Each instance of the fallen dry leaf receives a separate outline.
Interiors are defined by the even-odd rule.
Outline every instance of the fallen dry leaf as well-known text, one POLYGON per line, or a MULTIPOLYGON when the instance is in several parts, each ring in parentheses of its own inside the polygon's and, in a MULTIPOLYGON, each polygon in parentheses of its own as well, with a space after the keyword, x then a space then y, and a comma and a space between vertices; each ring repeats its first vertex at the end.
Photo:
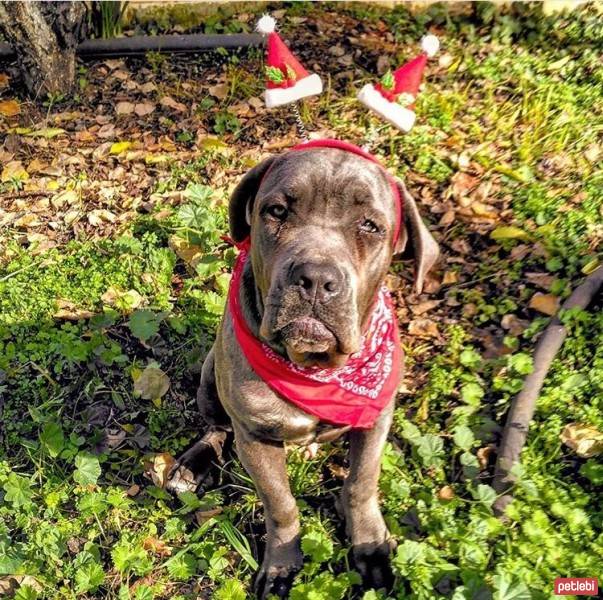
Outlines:
POLYGON ((140 91, 144 94, 148 94, 156 90, 157 89, 156 85, 152 82, 147 82, 140 87, 140 91))
POLYGON ((76 141, 85 143, 87 142, 91 142, 95 140, 95 137, 90 131, 86 130, 80 130, 82 131, 77 131, 75 134, 75 139, 76 141))
POLYGON ((101 225, 105 223, 114 223, 117 218, 115 214, 108 210, 104 209, 96 209, 91 211, 87 214, 87 218, 90 224, 96 227, 101 225))
POLYGON ((427 338, 440 337, 439 331, 436 323, 430 319, 424 318, 418 318, 411 321, 408 326, 408 334, 422 338, 427 338))
POLYGON ((24 215, 17 219, 13 222, 13 226, 19 228, 23 228, 36 227, 41 224, 37 215, 30 213, 24 215))
POLYGON ((488 445, 477 450, 477 458, 481 469, 484 470, 488 467, 489 463, 490 456, 495 452, 495 445, 488 445))
POLYGON ((461 255, 467 255, 472 253, 472 247, 466 239, 460 238, 462 239, 455 239, 450 243, 450 247, 457 253, 461 255))
POLYGON ((65 223, 65 224, 69 225, 77 220, 81 215, 82 214, 80 210, 76 209, 73 209, 68 211, 63 215, 63 219, 65 223))
POLYGON ((115 306, 126 307, 130 310, 133 310, 141 306, 143 298, 137 291, 132 289, 127 291, 120 290, 112 285, 101 297, 103 303, 109 306, 115 306))
POLYGON ((119 59, 115 58, 116 59, 109 59, 105 60, 102 64, 106 65, 110 70, 114 70, 124 65, 124 63, 123 59, 119 59))
POLYGON ((526 272, 525 275, 526 279, 531 283, 539 287, 548 291, 550 289, 556 278, 552 275, 545 273, 530 272, 526 272))
POLYGON ((448 501, 452 500, 455 496, 455 492, 451 486, 446 485, 441 488, 437 493, 437 497, 441 500, 448 501))
POLYGON ((105 142, 94 149, 92 153, 92 158, 96 161, 100 160, 108 155, 112 146, 112 142, 105 142))
POLYGON ((198 525, 201 525, 210 519, 221 514, 223 510, 222 506, 209 509, 205 510, 199 510, 194 513, 194 515, 198 525))
POLYGON ((10 76, 5 73, 0 73, 0 89, 7 87, 8 87, 10 80, 10 76))
POLYGON ((229 90, 229 85, 226 83, 221 83, 213 86, 210 86, 208 90, 209 94, 221 100, 227 98, 229 90))
POLYGON ((100 128, 96 133, 99 138, 108 139, 114 137, 116 134, 116 130, 115 126, 111 123, 107 123, 100 128))
POLYGON ((453 284, 458 283, 459 279, 459 273, 456 271, 446 271, 444 274, 442 281, 442 285, 449 285, 453 284))
POLYGON ((188 264, 191 265, 202 256, 202 250, 200 246, 191 244, 186 240, 180 237, 174 235, 169 238, 168 243, 169 247, 175 252, 178 257, 188 264))
POLYGON ((32 173, 36 173, 42 170, 48 166, 48 164, 36 158, 34 158, 27 166, 27 170, 30 174, 32 173))
POLYGON ((579 456, 583 458, 589 458, 597 455, 603 452, 603 434, 591 425, 579 423, 570 423, 564 427, 560 435, 561 441, 575 452, 579 456))
POLYGON ((423 291, 426 294, 434 294, 438 293, 441 287, 442 283, 439 276, 435 272, 430 272, 426 274, 424 282, 423 291))
POLYGON ((134 108, 134 111, 137 116, 142 117, 146 116, 152 113, 155 109, 155 105, 149 102, 144 102, 142 103, 137 103, 134 108))
POLYGON ((442 216, 438 224, 442 227, 446 227, 450 225, 454 222, 456 214, 454 210, 447 210, 442 216))
POLYGON ((118 115, 125 115, 133 113, 135 109, 135 106, 132 102, 120 102, 116 104, 115 110, 118 115))
POLYGON ((167 152, 174 152, 178 149, 177 148, 175 144, 174 141, 167 137, 162 137, 160 141, 160 145, 161 149, 167 152))
POLYGON ((507 314, 502 317, 501 321, 501 325, 503 329, 507 330, 513 336, 520 336, 527 328, 530 322, 523 320, 519 319, 516 315, 512 314, 507 314))
POLYGON ((596 163, 600 156, 602 151, 601 145, 596 143, 591 143, 587 148, 584 153, 584 155, 588 161, 592 163, 596 163))
POLYGON ((52 197, 50 201, 51 205, 57 210, 61 208, 66 204, 71 205, 78 201, 79 197, 78 193, 74 190, 66 190, 59 193, 52 197))
POLYGON ((147 471, 155 485, 163 489, 167 483, 169 473, 176 461, 173 456, 168 453, 158 453, 154 458, 152 463, 147 465, 147 471))
POLYGON ((0 114, 6 117, 10 117, 17 116, 20 112, 20 105, 15 99, 0 101, 0 114))
MULTIPOLYGON (((19 590, 23 586, 27 586, 39 593, 42 591, 43 587, 33 576, 27 575, 9 575, 5 577, 0 577, 0 598, 12 598, 19 590)), ((31 597, 30 593, 25 597, 31 597)))
POLYGON ((126 495, 130 497, 134 497, 138 495, 140 491, 140 486, 137 484, 132 484, 126 491, 126 495))
POLYGON ((560 304, 560 300, 557 296, 550 294, 545 294, 538 292, 530 299, 529 307, 542 313, 551 316, 555 315, 559 309, 560 304))
POLYGON ((471 191, 477 187, 479 183, 479 179, 459 170, 451 179, 451 191, 452 195, 457 202, 463 206, 467 207, 471 202, 464 199, 471 193, 471 191))
POLYGON ((158 556, 165 557, 172 555, 172 548, 166 544, 166 542, 152 536, 148 536, 143 541, 143 546, 144 550, 148 551, 158 556))
POLYGON ((480 201, 473 201, 470 206, 473 213, 478 216, 490 219, 495 219, 497 215, 497 211, 492 207, 480 201))
POLYGON ((57 299, 57 309, 53 315, 53 318, 63 320, 76 321, 93 317, 96 313, 85 309, 79 308, 77 306, 74 302, 63 299, 57 299))
POLYGON ((137 378, 134 384, 134 392, 144 399, 149 400, 155 400, 164 396, 170 388, 170 378, 160 368, 152 366, 147 366, 137 378))
POLYGON ((183 103, 178 102, 169 96, 163 96, 160 101, 161 105, 170 108, 179 112, 186 112, 187 108, 183 103))
POLYGON ((20 161, 9 161, 5 166, 2 171, 0 178, 1 182, 7 182, 16 179, 16 180, 25 181, 29 179, 29 174, 20 161))
POLYGON ((438 306, 441 302, 441 300, 426 300, 410 306, 412 313, 416 315, 421 315, 429 311, 438 306))
POLYGON ((327 464, 328 469, 335 478, 343 480, 346 479, 349 474, 349 469, 341 465, 331 462, 327 464))
POLYGON ((264 101, 259 97, 252 97, 247 99, 248 103, 257 111, 260 110, 265 107, 264 106, 264 101))
POLYGON ((532 252, 532 248, 526 244, 518 244, 511 249, 510 257, 514 260, 520 261, 532 252))

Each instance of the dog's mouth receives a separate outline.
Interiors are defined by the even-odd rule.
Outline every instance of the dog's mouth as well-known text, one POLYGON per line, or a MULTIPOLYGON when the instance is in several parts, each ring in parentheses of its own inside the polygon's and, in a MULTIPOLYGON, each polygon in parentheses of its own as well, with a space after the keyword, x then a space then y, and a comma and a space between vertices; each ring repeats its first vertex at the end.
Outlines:
POLYGON ((350 355, 340 351, 337 337, 326 325, 317 319, 310 316, 306 316, 296 319, 284 327, 280 332, 287 355, 292 362, 302 367, 317 366, 324 368, 332 368, 344 366, 350 355))

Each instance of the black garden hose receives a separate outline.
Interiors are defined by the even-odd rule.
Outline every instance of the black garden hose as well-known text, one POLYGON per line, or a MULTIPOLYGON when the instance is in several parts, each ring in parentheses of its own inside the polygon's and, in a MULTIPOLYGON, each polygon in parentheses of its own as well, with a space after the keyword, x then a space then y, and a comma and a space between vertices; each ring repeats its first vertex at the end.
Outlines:
MULTIPOLYGON (((210 51, 220 48, 226 49, 260 47, 264 46, 264 35, 243 33, 241 34, 182 34, 149 36, 145 35, 107 39, 91 39, 83 41, 77 48, 77 55, 84 58, 126 56, 144 54, 149 51, 171 53, 190 53, 210 51)), ((9 44, 0 43, 0 60, 15 59, 15 52, 9 44)))

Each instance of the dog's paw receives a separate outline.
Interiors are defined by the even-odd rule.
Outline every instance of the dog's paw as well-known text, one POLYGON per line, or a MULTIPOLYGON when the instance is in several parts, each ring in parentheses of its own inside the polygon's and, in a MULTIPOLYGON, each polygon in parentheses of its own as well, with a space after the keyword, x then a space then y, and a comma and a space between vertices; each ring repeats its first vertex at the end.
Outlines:
POLYGON ((294 578, 301 568, 301 564, 299 567, 283 566, 271 566, 267 568, 262 567, 258 573, 254 585, 254 590, 258 600, 264 600, 270 595, 274 595, 278 598, 287 598, 291 589, 294 578))
POLYGON ((268 552, 259 571, 256 576, 254 584, 254 590, 258 600, 263 600, 272 594, 279 598, 287 598, 295 577, 303 565, 303 556, 301 552, 299 535, 293 541, 280 545, 268 552))
POLYGON ((217 465, 223 464, 223 447, 227 442, 228 432, 220 430, 210 430, 201 439, 179 457, 171 469, 167 480, 166 489, 172 493, 179 494, 185 491, 196 492, 202 492, 215 484, 217 465))
POLYGON ((199 489, 201 481, 204 479, 203 475, 197 474, 190 469, 185 464, 181 464, 179 459, 175 464, 170 471, 166 484, 166 489, 174 494, 178 495, 186 491, 196 493, 199 489))
POLYGON ((391 567, 390 560, 392 551, 396 545, 395 541, 391 537, 387 541, 379 543, 379 542, 359 544, 353 547, 353 554, 355 567, 362 576, 363 584, 363 589, 384 589, 389 590, 393 587, 394 577, 391 567))

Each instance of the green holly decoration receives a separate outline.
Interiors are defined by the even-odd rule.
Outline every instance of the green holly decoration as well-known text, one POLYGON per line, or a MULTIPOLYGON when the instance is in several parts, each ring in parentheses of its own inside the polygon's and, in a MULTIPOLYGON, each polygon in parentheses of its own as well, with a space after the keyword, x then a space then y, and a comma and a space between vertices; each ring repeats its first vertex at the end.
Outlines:
POLYGON ((275 84, 282 84, 285 80, 283 72, 279 68, 270 66, 266 66, 265 69, 266 78, 271 82, 275 84))
POLYGON ((286 64, 286 72, 287 80, 290 81, 296 81, 297 77, 295 72, 290 66, 286 64))
POLYGON ((381 81, 381 86, 387 90, 389 91, 393 90, 395 82, 394 79, 393 75, 391 70, 389 70, 382 76, 381 81))

